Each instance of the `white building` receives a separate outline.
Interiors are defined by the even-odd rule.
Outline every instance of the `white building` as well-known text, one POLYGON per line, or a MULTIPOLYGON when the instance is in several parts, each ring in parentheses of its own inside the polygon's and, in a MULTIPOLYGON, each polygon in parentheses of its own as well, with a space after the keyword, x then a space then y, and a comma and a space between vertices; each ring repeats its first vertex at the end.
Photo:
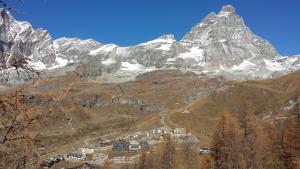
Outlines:
POLYGON ((199 148, 198 151, 200 154, 207 154, 212 153, 212 150, 208 148, 204 147, 206 148, 199 148))
POLYGON ((95 150, 92 148, 80 148, 79 151, 85 154, 90 154, 94 153, 95 150))
POLYGON ((67 155, 66 154, 65 160, 70 161, 80 161, 85 159, 86 155, 86 154, 81 152, 75 151, 77 152, 73 152, 67 155))
POLYGON ((177 137, 184 137, 191 136, 191 133, 185 130, 187 129, 183 128, 175 128, 173 131, 174 136, 177 137))
POLYGON ((129 151, 134 152, 138 152, 141 148, 141 147, 138 141, 134 140, 133 140, 129 142, 129 151))

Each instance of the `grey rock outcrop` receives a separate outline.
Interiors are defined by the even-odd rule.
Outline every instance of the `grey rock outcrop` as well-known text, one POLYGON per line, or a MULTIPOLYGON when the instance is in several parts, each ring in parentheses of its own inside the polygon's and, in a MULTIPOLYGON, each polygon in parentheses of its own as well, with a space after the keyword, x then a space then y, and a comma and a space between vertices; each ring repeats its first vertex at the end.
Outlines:
POLYGON ((1 64, 9 64, 12 59, 18 59, 23 57, 27 57, 34 60, 39 61, 46 66, 50 66, 54 63, 56 56, 54 51, 53 44, 50 34, 45 30, 41 29, 33 30, 32 26, 28 22, 24 22, 16 21, 6 10, 0 9, 0 52, 1 64))
POLYGON ((91 39, 83 40, 76 38, 61 38, 54 41, 55 48, 57 57, 62 57, 60 58, 66 59, 70 62, 78 62, 78 61, 83 59, 89 55, 90 51, 100 48, 102 45, 102 44, 96 41, 91 39))

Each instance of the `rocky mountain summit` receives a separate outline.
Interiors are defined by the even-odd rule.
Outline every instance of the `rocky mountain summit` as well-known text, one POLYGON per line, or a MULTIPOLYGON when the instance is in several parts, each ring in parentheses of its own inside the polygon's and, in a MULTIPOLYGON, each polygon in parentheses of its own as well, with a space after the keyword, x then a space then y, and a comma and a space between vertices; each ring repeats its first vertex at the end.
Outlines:
POLYGON ((253 61, 254 63, 259 64, 262 62, 263 58, 268 59, 273 59, 279 55, 274 48, 270 43, 255 35, 251 31, 244 23, 243 19, 236 14, 235 9, 231 6, 224 6, 221 11, 217 14, 211 13, 198 24, 192 28, 190 32, 186 34, 180 42, 181 46, 186 46, 189 48, 199 48, 203 50, 203 57, 205 58, 205 62, 209 64, 214 67, 218 67, 221 65, 225 67, 231 67, 238 64, 241 64, 244 60, 249 59, 253 61))
POLYGON ((5 64, 9 65, 10 61, 14 58, 28 57, 32 59, 31 65, 36 69, 48 72, 59 69, 63 71, 70 66, 82 73, 82 76, 95 76, 101 79, 121 79, 128 80, 134 78, 139 74, 155 70, 164 69, 179 69, 192 71, 197 73, 221 76, 231 79, 260 79, 271 78, 285 74, 300 68, 300 56, 282 57, 269 42, 254 34, 245 24, 242 17, 238 16, 233 6, 229 5, 223 7, 219 13, 211 13, 200 22, 193 27, 181 40, 177 41, 173 35, 164 35, 156 39, 130 47, 123 47, 113 44, 102 44, 92 39, 84 40, 76 38, 61 38, 54 41, 46 30, 40 29, 34 30, 28 22, 21 22, 14 19, 10 13, 0 8, 0 52, 1 64, 5 64))

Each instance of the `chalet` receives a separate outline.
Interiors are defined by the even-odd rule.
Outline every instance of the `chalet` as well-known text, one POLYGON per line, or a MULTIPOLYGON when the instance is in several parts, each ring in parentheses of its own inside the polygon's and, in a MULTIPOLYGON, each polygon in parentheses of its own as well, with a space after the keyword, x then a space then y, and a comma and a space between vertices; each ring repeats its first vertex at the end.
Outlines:
POLYGON ((75 151, 77 152, 73 152, 67 155, 66 156, 65 160, 70 161, 77 161, 84 160, 86 156, 86 154, 79 151, 75 151))
POLYGON ((92 148, 81 148, 78 150, 84 154, 90 154, 94 153, 94 149, 92 148))
POLYGON ((69 169, 99 169, 99 167, 97 167, 86 162, 81 165, 76 167, 66 168, 69 169))
POLYGON ((124 152, 129 150, 129 142, 123 139, 119 139, 113 143, 112 151, 119 152, 124 152))
POLYGON ((111 141, 107 139, 101 138, 100 137, 99 142, 100 146, 103 147, 111 145, 111 141))
POLYGON ((173 131, 174 136, 177 137, 184 137, 191 136, 191 133, 185 130, 187 129, 183 128, 175 128, 173 131))
POLYGON ((208 154, 212 153, 212 150, 209 148, 205 147, 203 148, 199 148, 198 150, 199 154, 208 154))
POLYGON ((162 134, 163 136, 163 130, 159 129, 153 129, 152 132, 152 134, 161 136, 162 134))
POLYGON ((163 137, 165 133, 171 133, 172 131, 172 129, 166 126, 162 126, 164 127, 157 128, 152 130, 151 133, 154 137, 163 137))
POLYGON ((141 148, 141 147, 138 141, 134 140, 133 140, 129 142, 129 151, 134 152, 138 152, 141 148))

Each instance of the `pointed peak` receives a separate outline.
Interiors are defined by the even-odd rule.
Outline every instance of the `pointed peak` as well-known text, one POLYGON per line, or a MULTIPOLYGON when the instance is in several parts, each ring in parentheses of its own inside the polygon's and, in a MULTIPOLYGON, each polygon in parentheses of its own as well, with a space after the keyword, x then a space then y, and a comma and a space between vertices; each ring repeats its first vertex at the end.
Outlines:
POLYGON ((1 26, 4 22, 8 22, 12 20, 13 20, 13 18, 9 12, 10 11, 5 10, 7 9, 1 8, 0 9, 0 24, 1 26))
POLYGON ((221 11, 235 13, 236 12, 235 8, 231 5, 226 5, 224 6, 223 6, 221 11))
POLYGON ((3 18, 3 15, 6 15, 11 16, 10 12, 7 10, 3 8, 0 8, 0 13, 3 18))
POLYGON ((236 15, 236 11, 234 7, 231 5, 226 5, 224 6, 223 6, 221 10, 218 14, 219 17, 225 17, 231 15, 236 15))

